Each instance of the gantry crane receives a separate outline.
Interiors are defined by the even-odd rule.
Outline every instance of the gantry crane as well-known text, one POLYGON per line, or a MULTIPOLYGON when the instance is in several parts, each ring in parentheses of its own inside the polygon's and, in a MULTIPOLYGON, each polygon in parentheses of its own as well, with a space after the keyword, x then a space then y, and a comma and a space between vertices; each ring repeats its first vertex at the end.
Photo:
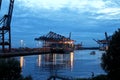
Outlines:
MULTIPOLYGON (((10 53, 11 49, 11 22, 13 10, 14 4, 14 0, 10 0, 9 6, 8 13, 4 15, 2 19, 0 21, 0 46, 2 46, 2 52, 6 52, 6 48, 5 50, 6 46, 8 49, 7 49, 10 53)), ((2 1, 3 0, 0 0, 0 6, 1 8, 2 1)))
POLYGON ((2 0, 0 0, 0 8, 1 10, 1 6, 2 0))

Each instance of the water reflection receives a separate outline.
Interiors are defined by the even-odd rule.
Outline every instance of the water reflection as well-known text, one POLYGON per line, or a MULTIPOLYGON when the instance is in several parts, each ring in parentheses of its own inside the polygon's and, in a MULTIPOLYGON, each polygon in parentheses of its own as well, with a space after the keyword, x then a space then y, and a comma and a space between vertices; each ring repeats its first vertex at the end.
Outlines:
POLYGON ((38 65, 40 68, 41 64, 41 55, 38 55, 38 65))
POLYGON ((74 53, 72 51, 70 54, 70 58, 71 70, 73 69, 73 65, 74 59, 74 53))
POLYGON ((22 55, 20 58, 20 67, 22 68, 24 64, 24 57, 22 55))
POLYGON ((74 54, 73 52, 66 54, 60 54, 54 53, 50 54, 38 55, 38 61, 37 59, 38 63, 37 63, 39 67, 47 71, 48 72, 50 72, 50 74, 56 74, 58 70, 67 69, 72 69, 73 67, 74 58, 74 54))
POLYGON ((21 68, 22 66, 22 74, 25 76, 31 75, 33 78, 33 80, 48 80, 46 79, 52 75, 56 74, 61 76, 61 75, 65 76, 69 76, 74 78, 75 77, 84 77, 82 78, 87 77, 87 78, 91 77, 91 72, 94 72, 95 76, 99 74, 101 74, 105 72, 101 69, 100 62, 101 62, 99 58, 97 57, 101 57, 102 53, 101 51, 96 51, 98 50, 94 51, 97 53, 93 56, 94 55, 90 55, 90 52, 94 50, 81 50, 79 51, 74 51, 74 54, 73 52, 66 54, 55 54, 57 53, 51 54, 52 53, 48 54, 36 55, 29 56, 19 57, 20 63, 21 68))

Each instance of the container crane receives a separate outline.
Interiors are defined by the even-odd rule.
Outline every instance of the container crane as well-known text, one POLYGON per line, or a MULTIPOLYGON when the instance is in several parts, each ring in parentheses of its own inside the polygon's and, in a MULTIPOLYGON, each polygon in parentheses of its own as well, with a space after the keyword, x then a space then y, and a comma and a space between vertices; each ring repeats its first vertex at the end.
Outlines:
MULTIPOLYGON (((2 46, 2 52, 3 52, 7 51, 5 50, 5 46, 8 46, 8 50, 10 53, 11 49, 11 22, 13 10, 14 4, 14 0, 10 0, 9 6, 8 13, 4 15, 2 19, 0 21, 0 46, 2 46)), ((2 1, 3 0, 0 0, 0 6, 1 8, 2 1)))
POLYGON ((1 6, 2 0, 0 0, 0 8, 1 10, 1 6))

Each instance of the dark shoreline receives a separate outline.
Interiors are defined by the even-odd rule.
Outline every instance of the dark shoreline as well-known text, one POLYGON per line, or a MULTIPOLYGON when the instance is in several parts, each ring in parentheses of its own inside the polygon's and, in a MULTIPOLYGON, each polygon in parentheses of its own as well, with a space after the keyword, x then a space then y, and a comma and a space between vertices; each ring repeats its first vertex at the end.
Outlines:
POLYGON ((75 50, 99 50, 99 47, 82 47, 78 49, 75 50))
MULTIPOLYGON (((19 52, 16 51, 15 52, 1 53, 0 54, 0 58, 6 58, 20 56, 24 56, 33 55, 46 54, 52 53, 63 54, 69 53, 68 51, 62 52, 64 51, 54 51, 56 52, 52 51, 54 52, 46 51, 41 51, 43 52, 39 51, 19 51, 21 52, 17 51, 19 52)), ((99 50, 99 48, 97 47, 82 47, 78 49, 75 49, 73 52, 76 50, 99 50)))

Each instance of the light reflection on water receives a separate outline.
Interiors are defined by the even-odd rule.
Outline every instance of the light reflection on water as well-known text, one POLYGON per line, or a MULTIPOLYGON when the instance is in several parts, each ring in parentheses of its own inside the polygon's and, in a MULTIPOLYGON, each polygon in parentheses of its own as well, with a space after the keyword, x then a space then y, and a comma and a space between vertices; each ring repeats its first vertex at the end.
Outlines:
POLYGON ((93 50, 77 50, 79 51, 74 51, 74 53, 72 52, 68 54, 46 54, 30 56, 20 57, 20 64, 21 62, 20 66, 22 67, 22 74, 25 76, 30 75, 32 76, 34 80, 47 80, 47 79, 49 76, 54 74, 67 76, 74 77, 91 77, 91 72, 94 72, 96 76, 97 75, 105 72, 101 69, 100 64, 100 58, 103 52, 96 50, 95 49, 96 54, 94 55, 90 55, 90 52, 93 50))
POLYGON ((20 67, 22 68, 24 64, 24 57, 22 55, 20 58, 20 67))

